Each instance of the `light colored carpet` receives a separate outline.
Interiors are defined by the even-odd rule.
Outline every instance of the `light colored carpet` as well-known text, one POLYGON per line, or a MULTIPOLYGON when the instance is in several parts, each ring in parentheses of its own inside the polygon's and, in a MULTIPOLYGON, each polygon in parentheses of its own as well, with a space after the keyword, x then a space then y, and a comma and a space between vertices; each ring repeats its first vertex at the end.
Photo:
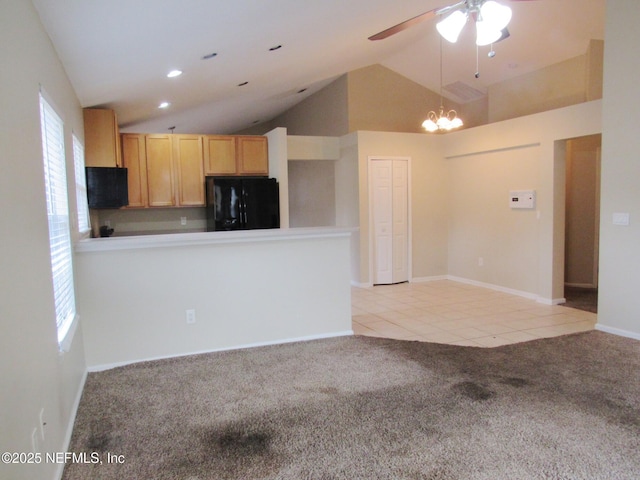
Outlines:
POLYGON ((89 375, 77 417, 70 451, 98 453, 104 464, 67 464, 64 480, 116 479, 195 480, 226 479, 404 479, 419 480, 640 479, 640 342, 596 331, 489 349, 361 337, 347 337, 202 355, 138 364, 89 375), (106 454, 122 455, 123 464, 106 464, 106 454))

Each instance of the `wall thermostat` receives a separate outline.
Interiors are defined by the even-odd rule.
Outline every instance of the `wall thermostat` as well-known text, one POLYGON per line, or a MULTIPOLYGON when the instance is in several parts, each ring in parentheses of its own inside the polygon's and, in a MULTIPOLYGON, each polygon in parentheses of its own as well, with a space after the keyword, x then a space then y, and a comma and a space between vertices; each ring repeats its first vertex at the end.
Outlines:
POLYGON ((531 209, 535 208, 535 190, 526 190, 522 191, 509 191, 509 204, 511 208, 516 209, 531 209))

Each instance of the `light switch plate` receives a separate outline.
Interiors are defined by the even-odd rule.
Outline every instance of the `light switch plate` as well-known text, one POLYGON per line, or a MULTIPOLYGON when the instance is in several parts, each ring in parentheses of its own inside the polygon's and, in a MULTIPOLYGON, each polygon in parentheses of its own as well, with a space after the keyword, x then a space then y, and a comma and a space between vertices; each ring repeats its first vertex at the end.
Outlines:
POLYGON ((628 213, 613 213, 613 224, 615 225, 628 226, 630 223, 630 214, 628 213))
POLYGON ((525 191, 509 191, 509 202, 510 208, 515 209, 535 209, 535 190, 527 190, 525 191))

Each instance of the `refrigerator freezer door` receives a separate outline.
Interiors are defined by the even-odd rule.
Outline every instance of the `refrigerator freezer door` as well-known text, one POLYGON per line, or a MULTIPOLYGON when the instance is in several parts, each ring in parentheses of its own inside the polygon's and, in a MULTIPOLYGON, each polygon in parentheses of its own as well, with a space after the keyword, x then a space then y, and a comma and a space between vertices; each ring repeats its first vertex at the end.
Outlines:
POLYGON ((241 207, 241 182, 237 180, 224 178, 222 179, 209 177, 207 180, 207 218, 209 231, 234 230, 244 228, 242 224, 241 207))
POLYGON ((242 212, 243 228, 252 229, 279 228, 279 214, 278 185, 275 179, 269 179, 257 178, 255 179, 243 179, 242 200, 243 207, 242 212))
POLYGON ((279 203, 278 184, 275 179, 257 178, 247 178, 207 177, 206 181, 207 203, 207 231, 247 229, 279 228, 279 203))

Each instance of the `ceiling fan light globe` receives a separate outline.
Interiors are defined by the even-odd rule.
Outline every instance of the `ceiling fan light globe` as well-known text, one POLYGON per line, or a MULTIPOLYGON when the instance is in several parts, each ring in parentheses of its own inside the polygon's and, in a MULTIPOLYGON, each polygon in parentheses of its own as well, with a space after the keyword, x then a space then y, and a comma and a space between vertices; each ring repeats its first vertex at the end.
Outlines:
POLYGON ((463 28, 467 21, 467 14, 459 10, 452 13, 437 23, 436 27, 438 31, 443 38, 451 43, 456 43, 459 36, 463 28))
POLYGON ((496 42, 502 38, 502 30, 498 30, 494 29, 484 21, 477 21, 476 24, 476 30, 477 34, 476 41, 476 45, 480 46, 484 46, 489 45, 496 42))
POLYGON ((512 12, 511 8, 500 4, 492 0, 488 0, 481 6, 480 13, 480 17, 491 29, 501 31, 509 24, 512 16, 512 12))

